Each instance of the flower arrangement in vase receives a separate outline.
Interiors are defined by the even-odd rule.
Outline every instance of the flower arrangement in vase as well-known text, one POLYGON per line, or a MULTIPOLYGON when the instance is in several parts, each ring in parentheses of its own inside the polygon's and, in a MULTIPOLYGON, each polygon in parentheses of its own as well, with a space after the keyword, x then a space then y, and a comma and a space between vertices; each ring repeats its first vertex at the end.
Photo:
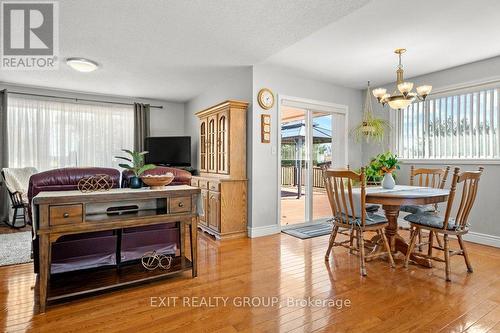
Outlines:
POLYGON ((387 152, 377 155, 376 159, 380 167, 380 172, 383 176, 382 183, 382 187, 387 189, 391 189, 395 187, 395 181, 393 175, 393 171, 400 169, 399 161, 396 155, 391 152, 387 152))

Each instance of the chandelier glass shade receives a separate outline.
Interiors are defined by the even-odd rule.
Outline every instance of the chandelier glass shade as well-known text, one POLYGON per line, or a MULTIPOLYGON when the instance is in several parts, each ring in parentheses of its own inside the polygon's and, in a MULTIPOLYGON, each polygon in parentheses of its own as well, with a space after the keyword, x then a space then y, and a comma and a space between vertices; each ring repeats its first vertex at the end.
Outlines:
POLYGON ((432 89, 432 85, 424 85, 416 87, 416 93, 412 91, 414 85, 412 82, 404 81, 403 73, 404 73, 401 61, 402 54, 406 52, 405 48, 400 48, 393 51, 399 56, 399 64, 396 72, 397 76, 396 84, 396 88, 392 94, 387 93, 387 90, 383 88, 377 88, 372 91, 378 102, 384 106, 388 104, 390 108, 398 110, 405 109, 416 100, 424 100, 430 93, 432 89))

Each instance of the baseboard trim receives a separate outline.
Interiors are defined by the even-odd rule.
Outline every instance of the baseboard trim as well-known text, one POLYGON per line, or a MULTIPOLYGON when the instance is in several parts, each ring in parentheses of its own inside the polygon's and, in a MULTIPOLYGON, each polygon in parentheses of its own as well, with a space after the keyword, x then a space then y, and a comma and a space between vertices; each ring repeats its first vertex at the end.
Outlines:
POLYGON ((281 231, 279 226, 277 225, 268 225, 270 226, 251 227, 247 227, 248 235, 249 238, 253 238, 271 235, 280 233, 281 231))
POLYGON ((469 232, 463 236, 463 239, 470 242, 485 245, 491 246, 495 247, 500 248, 500 237, 498 236, 491 235, 475 232, 469 232))
MULTIPOLYGON (((475 232, 470 232, 463 236, 464 240, 469 242, 500 248, 500 236, 491 235, 475 232)), ((281 229, 279 225, 268 225, 270 226, 252 227, 248 227, 247 230, 249 238, 254 238, 266 236, 280 233, 281 229)))

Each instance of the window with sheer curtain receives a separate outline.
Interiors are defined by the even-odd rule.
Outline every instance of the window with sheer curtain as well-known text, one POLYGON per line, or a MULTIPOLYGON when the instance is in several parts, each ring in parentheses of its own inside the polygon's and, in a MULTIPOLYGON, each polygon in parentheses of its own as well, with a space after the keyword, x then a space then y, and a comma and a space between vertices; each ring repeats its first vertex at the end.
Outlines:
POLYGON ((400 157, 404 159, 464 159, 473 160, 477 159, 492 160, 500 159, 500 118, 499 114, 500 98, 500 88, 490 88, 433 98, 423 101, 414 103, 404 110, 397 111, 395 131, 396 137, 396 149, 400 157))
POLYGON ((118 163, 114 157, 121 152, 122 148, 133 149, 134 139, 134 115, 132 106, 128 106, 109 104, 86 104, 55 100, 24 98, 9 95, 8 106, 8 135, 9 167, 36 167, 39 171, 63 167, 117 167, 118 163))

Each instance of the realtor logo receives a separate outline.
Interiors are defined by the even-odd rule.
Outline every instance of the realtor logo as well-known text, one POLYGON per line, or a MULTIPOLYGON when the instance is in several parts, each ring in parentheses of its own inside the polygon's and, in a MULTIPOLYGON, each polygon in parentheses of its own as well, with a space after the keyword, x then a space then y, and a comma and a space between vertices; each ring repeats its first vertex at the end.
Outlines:
POLYGON ((33 2, 19 1, 1 1, 1 8, 2 27, 1 38, 1 48, 2 46, 0 68, 4 70, 53 70, 58 68, 58 3, 54 1, 37 1, 33 2))

